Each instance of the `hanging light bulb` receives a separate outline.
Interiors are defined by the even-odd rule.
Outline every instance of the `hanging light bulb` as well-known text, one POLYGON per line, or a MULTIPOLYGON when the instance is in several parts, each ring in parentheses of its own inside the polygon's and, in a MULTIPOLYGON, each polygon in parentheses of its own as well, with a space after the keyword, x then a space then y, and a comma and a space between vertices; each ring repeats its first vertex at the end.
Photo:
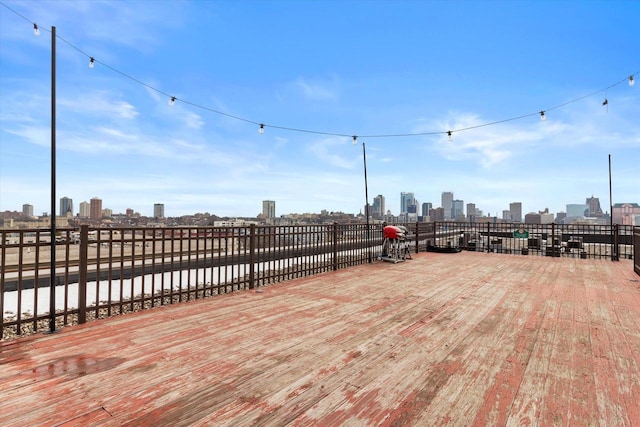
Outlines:
POLYGON ((89 68, 93 69, 95 64, 95 59, 92 57, 90 57, 89 66, 89 68))
POLYGON ((172 96, 171 99, 170 99, 168 104, 171 106, 173 106, 175 104, 176 98, 175 96, 172 96))
POLYGON ((451 141, 453 140, 452 133, 452 132, 450 129, 447 133, 448 137, 448 140, 451 141))
POLYGON ((628 82, 629 86, 634 86, 635 83, 634 76, 632 75, 629 76, 629 80, 628 82))
POLYGON ((353 145, 356 145, 357 143, 357 137, 355 134, 353 137, 353 145))
POLYGON ((546 119, 545 111, 540 111, 540 117, 541 121, 545 121, 546 119))
POLYGON ((260 124, 259 129, 259 134, 261 134, 261 136, 264 132, 264 124, 260 124))
POLYGON ((606 97, 602 103, 603 107, 604 106, 608 105, 608 100, 606 97))
POLYGON ((33 26, 34 35, 38 36, 40 35, 40 31, 36 23, 34 23, 33 26))

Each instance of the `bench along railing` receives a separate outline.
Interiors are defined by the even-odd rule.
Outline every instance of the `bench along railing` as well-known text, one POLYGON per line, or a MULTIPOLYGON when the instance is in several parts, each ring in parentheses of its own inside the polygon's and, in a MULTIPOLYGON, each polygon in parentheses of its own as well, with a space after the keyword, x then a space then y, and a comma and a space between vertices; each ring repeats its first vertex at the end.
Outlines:
MULTIPOLYGON (((378 260, 381 251, 383 224, 372 224, 368 234, 366 224, 331 224, 324 225, 149 228, 101 228, 59 229, 55 238, 56 257, 55 276, 51 279, 51 237, 48 230, 0 230, 0 331, 4 338, 45 330, 53 324, 59 327, 148 308, 206 297, 345 268, 378 260), (49 313, 51 295, 55 295, 55 315, 49 313)), ((428 245, 457 245, 467 250, 502 253, 540 255, 598 258, 632 258, 632 227, 578 226, 433 222, 406 224, 411 252, 427 251, 428 245)))

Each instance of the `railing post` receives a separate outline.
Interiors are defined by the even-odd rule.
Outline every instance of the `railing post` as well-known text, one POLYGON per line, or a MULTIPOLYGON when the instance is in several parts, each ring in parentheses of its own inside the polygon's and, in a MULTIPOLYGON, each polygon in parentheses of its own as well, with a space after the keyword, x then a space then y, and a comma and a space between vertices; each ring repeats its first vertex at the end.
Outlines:
POLYGON ((613 233, 613 240, 612 261, 619 261, 619 244, 618 246, 619 240, 619 224, 615 224, 614 226, 613 233))
POLYGON ((256 248, 256 240, 255 234, 256 228, 255 224, 250 224, 249 249, 249 289, 253 289, 255 281, 255 264, 256 256, 255 252, 256 248))
POLYGON ((338 268, 338 258, 337 229, 338 225, 336 221, 333 224, 333 269, 335 272, 338 268))
MULTIPOLYGON (((433 226, 432 240, 431 244, 434 246, 436 246, 436 240, 437 226, 438 222, 436 221, 434 221, 433 226)), ((427 242, 427 245, 429 245, 429 242, 427 242)))
POLYGON ((489 219, 489 221, 487 224, 487 243, 486 248, 487 246, 487 252, 490 252, 491 250, 491 234, 490 232, 491 222, 489 219))
MULTIPOLYGON (((88 225, 81 225, 80 230, 79 253, 79 271, 78 294, 78 324, 86 323, 87 276, 88 264, 88 248, 89 244, 88 239, 88 225)), ((96 295, 96 304, 99 304, 100 299, 98 295, 96 295)), ((101 260, 97 260, 98 264, 101 260)), ((96 278, 97 282, 100 278, 96 278)))
POLYGON ((416 221, 415 226, 415 253, 418 254, 419 252, 419 223, 420 222, 416 221))

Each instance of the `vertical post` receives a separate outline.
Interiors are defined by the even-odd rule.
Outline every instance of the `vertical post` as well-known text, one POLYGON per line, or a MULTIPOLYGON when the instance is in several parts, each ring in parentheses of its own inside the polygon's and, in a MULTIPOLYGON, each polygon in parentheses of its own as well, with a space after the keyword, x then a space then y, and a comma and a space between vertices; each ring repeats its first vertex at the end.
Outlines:
MULTIPOLYGON (((249 249, 249 289, 253 289, 255 281, 255 257, 256 259, 255 252, 256 247, 255 232, 256 228, 255 224, 250 224, 249 249)), ((269 241, 269 245, 271 246, 273 242, 269 241)))
POLYGON ((619 261, 619 224, 615 224, 613 228, 614 229, 613 242, 613 246, 614 250, 613 251, 613 259, 611 260, 618 261, 619 261))
POLYGON ((366 159, 366 155, 365 142, 362 143, 363 151, 364 170, 365 192, 365 197, 366 205, 365 203, 366 225, 366 235, 368 255, 368 262, 371 263, 372 261, 372 256, 370 244, 370 231, 369 212, 368 195, 367 174, 366 159))
POLYGON ((610 221, 611 243, 611 260, 614 261, 616 260, 615 246, 614 237, 613 214, 612 191, 612 184, 611 161, 611 156, 609 153, 608 157, 609 173, 609 185, 610 207, 610 221))
MULTIPOLYGON (((80 231, 79 254, 79 272, 78 295, 78 322, 81 324, 86 322, 86 307, 87 285, 88 254, 88 248, 89 244, 88 239, 88 225, 82 225, 80 231)), ((99 303, 99 298, 96 298, 96 303, 99 303)))
POLYGON ((335 272, 338 268, 338 246, 337 239, 338 235, 337 230, 338 225, 336 221, 335 223, 334 221, 332 229, 333 241, 333 269, 335 272))
POLYGON ((415 237, 415 252, 416 254, 419 253, 419 224, 421 224, 417 221, 416 220, 415 237))
POLYGON ((551 238, 552 242, 551 247, 551 256, 554 257, 556 256, 555 247, 555 222, 554 222, 550 225, 552 225, 552 234, 551 238))
POLYGON ((50 297, 49 320, 49 333, 56 333, 56 306, 55 299, 56 277, 56 212, 55 214, 56 206, 56 49, 56 27, 52 25, 51 40, 51 185, 50 240, 51 253, 50 256, 50 297))
POLYGON ((491 250, 491 235, 490 231, 491 223, 490 219, 491 217, 489 215, 489 221, 487 224, 487 252, 490 252, 491 250))

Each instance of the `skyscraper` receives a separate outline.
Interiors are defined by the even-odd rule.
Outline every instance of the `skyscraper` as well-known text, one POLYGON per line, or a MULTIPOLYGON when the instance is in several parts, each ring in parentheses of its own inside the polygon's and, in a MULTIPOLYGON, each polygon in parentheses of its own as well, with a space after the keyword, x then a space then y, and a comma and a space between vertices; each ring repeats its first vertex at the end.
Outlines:
POLYGON ((264 200, 263 205, 262 214, 265 219, 271 219, 275 218, 276 213, 275 212, 275 201, 268 200, 264 200))
POLYGON ((511 218, 509 219, 513 222, 518 222, 518 223, 522 222, 522 206, 521 202, 512 202, 514 203, 510 203, 510 207, 509 209, 511 218))
POLYGON ((443 192, 442 195, 442 205, 444 217, 444 220, 452 219, 453 199, 453 192, 443 192))
POLYGON ((385 215, 385 199, 383 195, 379 195, 375 197, 374 197, 372 209, 372 214, 375 218, 379 218, 385 215))
POLYGON ((33 205, 27 204, 23 204, 22 209, 23 216, 28 217, 33 217, 33 205))
POLYGON ((60 207, 59 214, 61 217, 65 217, 68 215, 73 216, 73 202, 71 198, 66 197, 62 197, 60 200, 60 207))
POLYGON ((588 205, 589 209, 588 216, 593 217, 598 217, 603 216, 603 212, 600 205, 599 198, 595 198, 592 194, 592 197, 586 199, 586 204, 588 205))
POLYGON ((90 216, 89 214, 90 219, 94 220, 98 220, 102 218, 102 200, 96 197, 95 197, 90 200, 90 216))
POLYGON ((422 202, 421 215, 424 217, 430 216, 430 212, 433 208, 432 203, 428 202, 424 202, 423 204, 422 202))
POLYGON ((471 222, 475 222, 476 216, 477 216, 476 209, 476 205, 473 203, 468 203, 466 208, 467 210, 467 219, 471 222))
POLYGON ((90 205, 88 202, 84 201, 80 203, 79 208, 79 216, 82 218, 88 218, 90 215, 90 205))
POLYGON ((156 219, 160 219, 164 218, 164 204, 159 203, 155 203, 157 204, 154 204, 154 218, 156 219))
POLYGON ((410 192, 401 192, 401 212, 399 213, 405 213, 409 212, 409 207, 411 206, 415 206, 416 204, 414 193, 410 192))
POLYGON ((464 204, 463 200, 453 200, 452 205, 452 213, 451 215, 452 219, 459 221, 464 219, 464 204))

